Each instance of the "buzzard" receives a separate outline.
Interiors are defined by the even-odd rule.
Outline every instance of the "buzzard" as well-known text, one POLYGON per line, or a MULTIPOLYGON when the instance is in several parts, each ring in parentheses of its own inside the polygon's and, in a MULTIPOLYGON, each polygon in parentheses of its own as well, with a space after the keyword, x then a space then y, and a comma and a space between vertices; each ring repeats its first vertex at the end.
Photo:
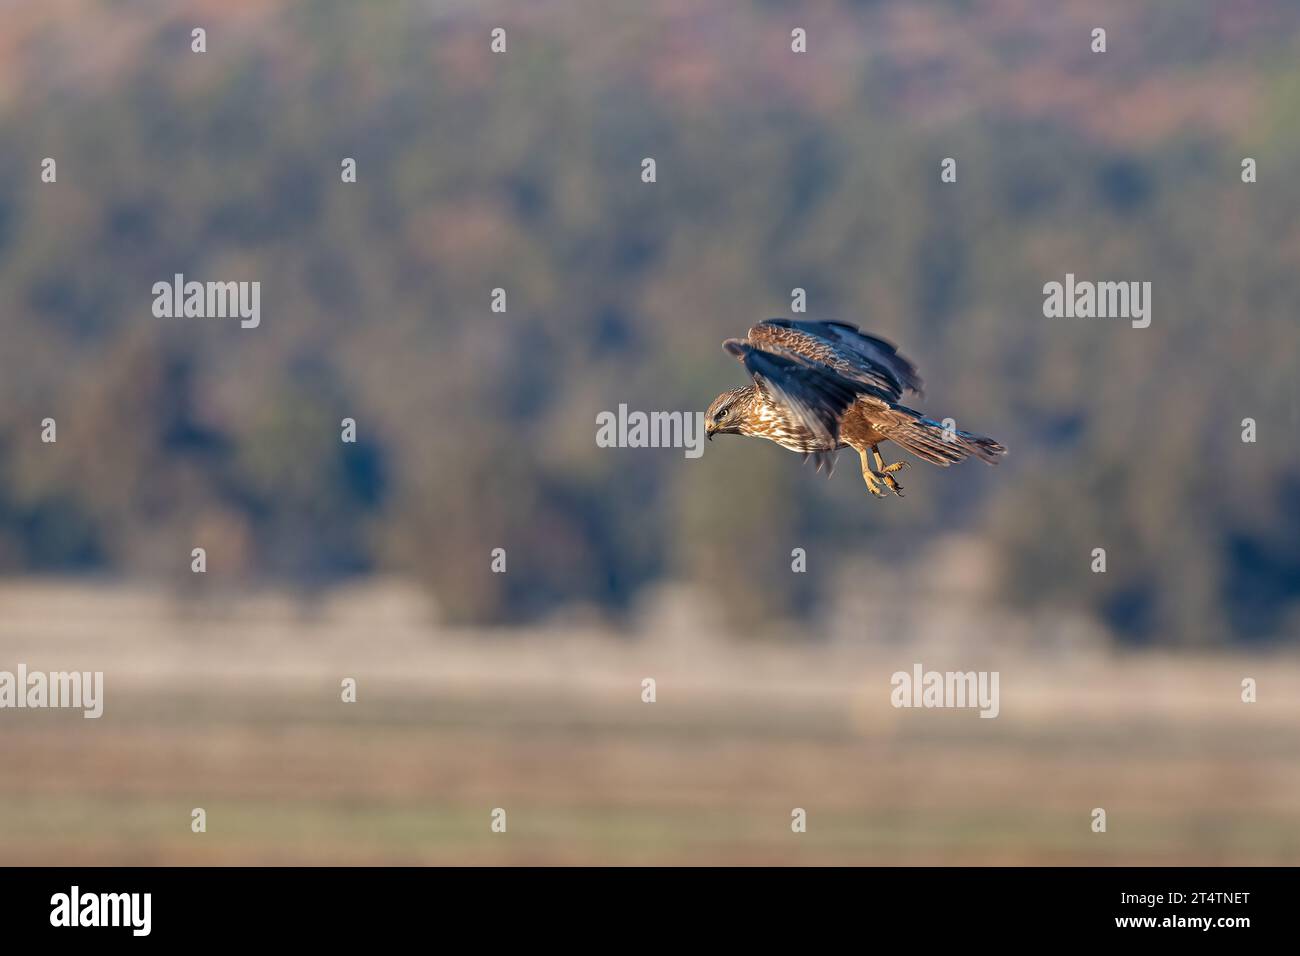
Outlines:
POLYGON ((860 454, 866 488, 874 497, 885 497, 882 486, 902 497, 903 490, 893 474, 910 463, 903 461, 885 464, 877 445, 890 440, 921 459, 945 467, 972 455, 993 465, 1007 449, 989 437, 946 427, 899 402, 905 390, 921 394, 922 383, 912 362, 898 353, 896 347, 847 323, 769 319, 751 328, 746 339, 727 339, 722 346, 745 366, 755 383, 721 393, 707 410, 705 426, 710 440, 714 434, 737 434, 765 438, 816 459, 818 472, 825 463, 830 467, 839 448, 852 447, 860 454))

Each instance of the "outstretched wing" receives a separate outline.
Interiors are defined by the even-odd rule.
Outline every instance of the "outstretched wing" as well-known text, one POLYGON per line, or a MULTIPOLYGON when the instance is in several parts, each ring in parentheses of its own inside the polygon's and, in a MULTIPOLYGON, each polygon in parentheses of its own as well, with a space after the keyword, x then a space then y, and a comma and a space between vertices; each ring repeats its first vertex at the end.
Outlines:
POLYGON ((818 446, 834 448, 838 441, 839 420, 845 410, 853 404, 862 389, 860 384, 842 377, 830 367, 788 352, 772 352, 756 347, 746 340, 728 339, 723 344, 725 350, 738 358, 750 373, 757 385, 788 413, 793 425, 809 432, 818 446))
POLYGON ((861 332, 857 327, 845 323, 770 319, 750 328, 748 338, 750 344, 769 352, 799 357, 828 367, 844 378, 861 384, 892 401, 898 401, 905 389, 921 393, 922 382, 913 363, 898 353, 896 347, 883 339, 861 332))

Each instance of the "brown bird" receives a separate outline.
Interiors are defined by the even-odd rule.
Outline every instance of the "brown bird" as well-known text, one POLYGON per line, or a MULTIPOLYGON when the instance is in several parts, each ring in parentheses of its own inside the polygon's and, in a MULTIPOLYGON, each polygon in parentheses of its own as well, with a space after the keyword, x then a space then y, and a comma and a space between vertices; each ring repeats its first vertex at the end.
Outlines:
POLYGON ((944 467, 973 455, 993 465, 1007 450, 991 438, 946 426, 898 403, 905 389, 920 394, 922 385, 913 363, 898 353, 894 345, 845 323, 769 319, 750 328, 747 339, 726 339, 724 349, 738 358, 752 376, 754 384, 724 392, 713 401, 706 414, 706 433, 761 437, 816 459, 818 472, 825 463, 832 468, 837 450, 852 446, 860 455, 865 483, 872 496, 883 497, 882 485, 902 497, 902 487, 892 475, 909 462, 886 464, 877 446, 888 439, 925 461, 944 467))

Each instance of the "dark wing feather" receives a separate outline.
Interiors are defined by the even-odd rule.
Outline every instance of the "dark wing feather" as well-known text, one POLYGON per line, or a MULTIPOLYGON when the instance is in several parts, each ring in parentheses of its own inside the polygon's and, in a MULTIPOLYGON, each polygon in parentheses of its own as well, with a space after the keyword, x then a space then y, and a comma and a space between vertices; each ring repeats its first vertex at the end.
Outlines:
POLYGON ((845 410, 852 405, 862 387, 845 379, 826 366, 790 354, 769 352, 758 348, 745 340, 729 339, 723 343, 725 350, 738 358, 750 373, 758 386, 789 412, 794 421, 833 447, 838 442, 839 420, 845 410))
POLYGON ((904 389, 920 393, 923 386, 914 364, 898 353, 896 347, 885 340, 862 332, 855 326, 846 323, 768 319, 750 329, 748 339, 758 347, 775 351, 789 351, 829 366, 844 377, 879 390, 893 400, 900 398, 904 389))
POLYGON ((825 466, 827 477, 833 476, 835 465, 838 455, 838 451, 826 451, 822 452, 805 452, 802 461, 806 464, 810 459, 814 461, 816 474, 821 472, 825 466))

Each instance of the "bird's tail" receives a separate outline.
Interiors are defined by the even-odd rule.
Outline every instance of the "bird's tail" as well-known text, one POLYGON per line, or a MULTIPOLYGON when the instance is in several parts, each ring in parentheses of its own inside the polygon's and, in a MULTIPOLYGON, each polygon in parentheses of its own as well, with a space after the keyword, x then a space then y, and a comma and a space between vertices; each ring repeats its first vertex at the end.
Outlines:
POLYGON ((973 456, 990 464, 996 464, 1000 456, 1006 454, 1006 448, 992 438, 958 429, 954 426, 929 419, 912 409, 896 404, 888 413, 876 417, 875 425, 889 439, 923 460, 944 467, 973 456))

